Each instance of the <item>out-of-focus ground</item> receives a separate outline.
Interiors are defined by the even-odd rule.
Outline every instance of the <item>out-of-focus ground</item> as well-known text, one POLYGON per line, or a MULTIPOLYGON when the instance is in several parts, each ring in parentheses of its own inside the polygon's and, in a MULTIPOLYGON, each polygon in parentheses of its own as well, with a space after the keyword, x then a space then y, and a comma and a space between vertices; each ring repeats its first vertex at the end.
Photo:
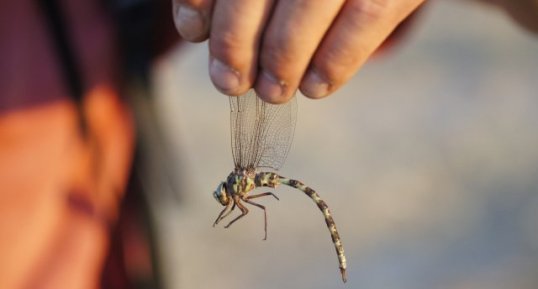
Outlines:
POLYGON ((212 198, 212 192, 233 168, 230 148, 228 100, 213 88, 207 75, 207 45, 190 46, 162 62, 157 69, 158 106, 169 138, 181 160, 176 173, 188 180, 182 184, 180 205, 158 193, 152 199, 158 222, 161 265, 168 288, 261 288, 394 288, 493 289, 538 287, 538 39, 513 25, 507 17, 479 5, 452 1, 430 2, 409 38, 391 53, 370 61, 349 84, 329 98, 319 101, 299 97, 298 121, 293 146, 280 174, 300 179, 317 190, 330 206, 341 234, 348 259, 348 283, 344 286, 339 278, 337 258, 322 216, 315 205, 300 192, 285 188, 276 191, 280 201, 269 198, 260 201, 268 207, 268 240, 263 242, 263 213, 254 207, 246 218, 228 228, 210 226, 222 207, 212 198))

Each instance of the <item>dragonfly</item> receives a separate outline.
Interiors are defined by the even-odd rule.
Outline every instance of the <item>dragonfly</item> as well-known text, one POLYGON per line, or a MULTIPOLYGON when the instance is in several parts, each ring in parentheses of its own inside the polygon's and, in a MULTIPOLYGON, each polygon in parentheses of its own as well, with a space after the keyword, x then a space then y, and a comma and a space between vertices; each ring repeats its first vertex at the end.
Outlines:
POLYGON ((322 213, 331 236, 339 262, 339 268, 343 282, 346 282, 346 258, 344 254, 344 249, 335 222, 327 205, 320 197, 317 192, 300 181, 288 178, 271 171, 259 171, 263 169, 278 171, 283 164, 291 147, 296 123, 297 107, 296 96, 284 104, 278 105, 267 103, 260 99, 254 91, 250 90, 245 96, 229 96, 230 106, 231 144, 235 168, 224 181, 219 184, 213 194, 214 198, 224 207, 212 225, 215 226, 226 217, 237 207, 242 212, 224 227, 229 227, 250 212, 245 203, 262 209, 264 213, 264 240, 267 240, 267 212, 266 207, 251 200, 258 198, 271 196, 278 200, 277 196, 271 192, 251 194, 254 189, 264 187, 273 188, 284 185, 300 190, 313 200, 322 213))

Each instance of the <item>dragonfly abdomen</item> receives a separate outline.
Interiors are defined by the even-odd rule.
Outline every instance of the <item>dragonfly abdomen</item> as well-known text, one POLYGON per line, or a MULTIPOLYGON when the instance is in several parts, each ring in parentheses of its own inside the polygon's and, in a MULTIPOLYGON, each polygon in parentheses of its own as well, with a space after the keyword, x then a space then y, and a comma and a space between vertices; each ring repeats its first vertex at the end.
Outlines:
POLYGON ((270 172, 260 172, 258 173, 257 173, 254 179, 254 183, 256 187, 268 187, 275 188, 279 183, 279 177, 277 174, 270 172))
POLYGON ((282 184, 301 190, 313 200, 324 215, 325 221, 330 232, 332 241, 333 241, 339 261, 339 266, 341 273, 343 282, 346 282, 346 260, 342 243, 333 218, 327 204, 322 200, 315 190, 307 186, 303 183, 297 180, 286 178, 281 176, 277 176, 277 180, 282 184))

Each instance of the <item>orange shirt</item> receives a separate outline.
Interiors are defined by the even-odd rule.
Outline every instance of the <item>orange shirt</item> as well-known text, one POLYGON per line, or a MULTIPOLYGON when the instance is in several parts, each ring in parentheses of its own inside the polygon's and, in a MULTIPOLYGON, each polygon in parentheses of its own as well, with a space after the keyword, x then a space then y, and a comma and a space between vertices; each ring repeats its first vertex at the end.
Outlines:
POLYGON ((63 79, 61 67, 43 15, 34 0, 1 1, 0 8, 0 254, 0 288, 99 288, 100 277, 109 242, 108 236, 110 227, 117 218, 119 203, 124 193, 132 161, 134 130, 130 111, 119 95, 117 45, 111 25, 98 1, 72 0, 59 1, 63 6, 69 26, 69 38, 80 66, 85 87, 84 108, 92 138, 87 142, 80 136, 76 110, 63 79))

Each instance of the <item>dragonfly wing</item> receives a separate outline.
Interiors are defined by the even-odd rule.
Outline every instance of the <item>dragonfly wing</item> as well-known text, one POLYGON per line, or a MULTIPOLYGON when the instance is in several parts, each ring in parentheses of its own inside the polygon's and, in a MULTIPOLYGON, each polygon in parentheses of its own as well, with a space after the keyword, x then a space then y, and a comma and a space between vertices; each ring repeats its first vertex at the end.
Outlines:
POLYGON ((247 168, 266 167, 278 170, 283 164, 286 158, 292 143, 295 128, 297 111, 297 104, 295 96, 287 103, 278 105, 267 103, 261 100, 253 90, 244 95, 236 97, 230 96, 232 145, 232 151, 234 162, 236 168, 247 168))

